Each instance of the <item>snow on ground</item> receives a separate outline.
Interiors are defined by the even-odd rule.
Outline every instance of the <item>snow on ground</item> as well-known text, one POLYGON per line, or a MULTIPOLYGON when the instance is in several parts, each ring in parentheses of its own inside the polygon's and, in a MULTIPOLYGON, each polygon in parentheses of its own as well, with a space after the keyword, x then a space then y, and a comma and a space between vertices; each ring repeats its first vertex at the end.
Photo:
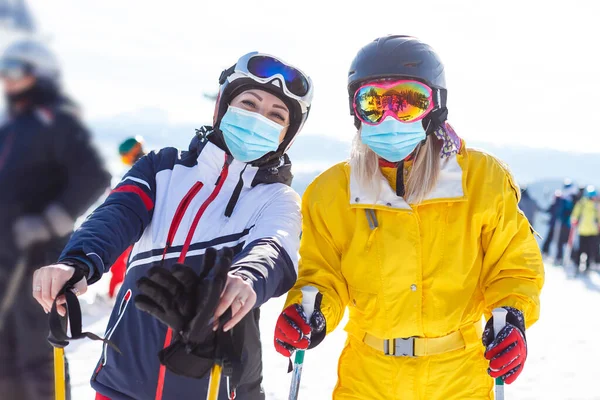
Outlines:
MULTIPOLYGON (((548 266, 546 270, 547 280, 542 296, 542 309, 540 321, 528 331, 529 354, 525 370, 517 382, 506 387, 506 398, 524 400, 600 400, 600 365, 600 272, 592 271, 588 276, 575 279, 567 279, 561 267, 548 266)), ((337 360, 345 341, 345 334, 340 327, 319 346, 307 353, 300 392, 300 399, 329 399, 337 379, 337 360)), ((283 298, 272 300, 262 308, 261 326, 263 335, 264 385, 268 399, 287 399, 290 377, 287 373, 287 360, 274 351, 272 343, 272 333, 283 302, 283 298)), ((89 378, 100 354, 99 343, 88 341, 81 341, 67 346, 71 368, 74 400, 92 400, 94 395, 89 385, 89 378)), ((99 300, 87 305, 84 297, 82 306, 86 309, 85 329, 102 334, 107 321, 107 304, 99 300)))

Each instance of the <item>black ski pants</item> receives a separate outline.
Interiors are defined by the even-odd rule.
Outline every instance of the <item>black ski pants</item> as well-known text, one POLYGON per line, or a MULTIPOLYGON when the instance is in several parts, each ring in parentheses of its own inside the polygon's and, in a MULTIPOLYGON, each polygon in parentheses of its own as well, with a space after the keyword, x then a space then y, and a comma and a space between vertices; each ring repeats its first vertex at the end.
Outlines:
POLYGON ((580 236, 579 243, 579 249, 573 252, 573 260, 576 266, 579 266, 581 254, 587 254, 586 269, 590 270, 589 269, 592 263, 593 263, 598 259, 599 245, 598 236, 580 236))
POLYGON ((560 227, 560 233, 559 233, 557 253, 556 259, 557 263, 562 263, 563 259, 564 252, 564 248, 567 243, 569 239, 570 229, 570 227, 564 224, 563 223, 560 227))

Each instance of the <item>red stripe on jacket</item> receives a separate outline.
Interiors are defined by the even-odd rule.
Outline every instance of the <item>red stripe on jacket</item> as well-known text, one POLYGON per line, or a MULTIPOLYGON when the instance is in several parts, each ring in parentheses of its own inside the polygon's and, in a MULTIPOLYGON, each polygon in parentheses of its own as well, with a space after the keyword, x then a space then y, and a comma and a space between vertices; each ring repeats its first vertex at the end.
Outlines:
POLYGON ((134 185, 123 185, 113 190, 111 193, 127 193, 127 192, 136 194, 140 197, 144 204, 147 210, 150 211, 154 206, 153 202, 149 196, 140 188, 134 185))

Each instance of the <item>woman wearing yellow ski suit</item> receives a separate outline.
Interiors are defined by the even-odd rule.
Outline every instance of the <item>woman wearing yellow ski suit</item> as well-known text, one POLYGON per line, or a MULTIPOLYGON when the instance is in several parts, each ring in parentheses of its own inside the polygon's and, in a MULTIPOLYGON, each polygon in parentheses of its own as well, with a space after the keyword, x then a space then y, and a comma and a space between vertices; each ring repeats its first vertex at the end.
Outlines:
POLYGON ((275 333, 275 347, 288 357, 295 349, 308 347, 307 334, 312 331, 311 348, 320 342, 325 334, 335 329, 349 306, 348 339, 339 361, 337 384, 333 399, 492 399, 493 382, 488 373, 511 383, 521 372, 526 356, 525 326, 533 324, 539 317, 539 296, 543 281, 543 261, 528 221, 517 207, 520 193, 507 168, 492 156, 465 147, 446 121, 444 68, 430 46, 406 36, 390 36, 378 39, 360 50, 349 73, 349 94, 358 129, 350 162, 339 163, 316 178, 303 196, 303 230, 300 252, 299 278, 278 321, 275 333), (498 307, 507 307, 507 324, 497 339, 489 328, 482 339, 482 315, 492 327, 491 311, 498 307), (312 285, 319 289, 316 311, 308 324, 302 309, 301 287, 312 285), (420 94, 431 102, 413 106, 420 94))

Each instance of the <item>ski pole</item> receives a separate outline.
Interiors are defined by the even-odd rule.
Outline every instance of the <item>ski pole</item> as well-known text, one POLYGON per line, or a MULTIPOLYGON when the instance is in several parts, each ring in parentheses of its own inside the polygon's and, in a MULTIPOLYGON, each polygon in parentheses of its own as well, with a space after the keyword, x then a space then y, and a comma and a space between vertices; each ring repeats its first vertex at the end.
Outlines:
MULTIPOLYGON (((497 308, 492 311, 493 318, 493 322, 494 336, 496 337, 502 329, 506 324, 506 320, 507 310, 501 308, 497 308)), ((496 400, 504 400, 504 383, 503 378, 499 377, 495 379, 495 396, 496 400)))
POLYGON ((2 332, 6 318, 15 301, 17 293, 20 288, 27 269, 27 260, 25 256, 19 257, 19 259, 12 273, 6 288, 5 294, 2 296, 2 300, 0 304, 0 332, 2 332))
MULTIPOLYGON (((289 396, 289 400, 297 400, 298 396, 302 371, 305 352, 304 350, 297 350, 296 353, 293 368, 293 372, 289 396)), ((314 311, 315 303, 315 299, 318 293, 318 289, 312 286, 306 286, 302 288, 302 306, 309 322, 314 311)))
POLYGON ((233 331, 223 332, 222 327, 232 318, 232 311, 230 307, 219 319, 219 329, 217 333, 215 354, 214 363, 211 369, 207 396, 207 400, 218 400, 221 381, 224 376, 227 382, 227 391, 228 399, 235 399, 235 390, 232 392, 229 386, 233 372, 231 365, 231 361, 228 357, 226 347, 232 345, 231 339, 232 337, 233 331))
POLYGON ((222 372, 222 365, 217 361, 213 366, 211 370, 210 376, 209 385, 207 396, 207 400, 217 400, 219 392, 222 372))
POLYGON ((82 317, 80 305, 77 297, 70 282, 67 282, 58 292, 54 300, 48 316, 48 323, 49 327, 48 342, 53 346, 55 395, 55 400, 65 400, 68 388, 66 384, 65 353, 64 349, 71 341, 86 338, 96 341, 100 341, 114 349, 118 354, 122 354, 118 347, 108 339, 101 338, 92 332, 82 332, 82 317), (58 311, 58 302, 64 298, 65 316, 60 315, 58 311), (67 335, 70 329, 71 336, 67 335))
POLYGON ((64 351, 64 348, 60 347, 54 347, 54 370, 55 392, 55 400, 66 400, 65 377, 64 351))

